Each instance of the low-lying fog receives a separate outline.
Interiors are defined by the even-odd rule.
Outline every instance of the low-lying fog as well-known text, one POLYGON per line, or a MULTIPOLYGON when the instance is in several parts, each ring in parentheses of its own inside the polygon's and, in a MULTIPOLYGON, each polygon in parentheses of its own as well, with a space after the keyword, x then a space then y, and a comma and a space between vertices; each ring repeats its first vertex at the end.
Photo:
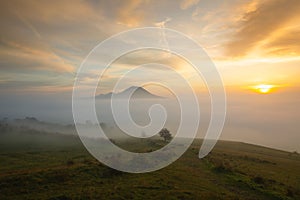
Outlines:
MULTIPOLYGON (((300 136, 299 131, 300 129, 299 118, 300 120, 299 95, 294 89, 282 91, 266 95, 261 95, 247 91, 241 93, 240 91, 236 92, 232 90, 227 93, 227 115, 225 124, 221 139, 239 141, 292 151, 300 151, 300 136)), ((41 121, 63 124, 74 124, 72 114, 71 98, 69 95, 51 96, 31 96, 22 95, 22 99, 17 95, 1 96, 0 100, 1 118, 7 117, 10 119, 19 118, 23 118, 27 116, 34 117, 41 121)), ((156 103, 162 104, 167 112, 167 119, 165 125, 174 135, 178 127, 180 120, 180 111, 177 100, 171 99, 156 99, 150 100, 143 99, 130 102, 130 110, 132 118, 137 124, 143 126, 149 124, 150 120, 148 113, 149 107, 156 103)), ((121 132, 116 127, 110 109, 110 102, 106 100, 96 100, 96 108, 99 122, 105 123, 105 130, 112 136, 122 136, 121 132)), ((202 98, 200 101, 200 107, 201 113, 200 126, 198 133, 198 137, 204 137, 210 118, 210 111, 209 98, 202 98)), ((141 132, 141 134, 147 135, 147 132, 141 132)), ((90 124, 95 122, 86 122, 90 124)))

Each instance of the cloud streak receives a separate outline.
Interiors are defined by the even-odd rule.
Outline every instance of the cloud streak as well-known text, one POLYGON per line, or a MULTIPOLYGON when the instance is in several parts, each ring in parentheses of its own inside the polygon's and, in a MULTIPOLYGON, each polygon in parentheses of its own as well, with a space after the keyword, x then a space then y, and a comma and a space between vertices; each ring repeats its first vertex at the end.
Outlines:
POLYGON ((41 49, 37 49, 14 42, 10 42, 2 42, 2 45, 0 47, 0 55, 2 62, 6 62, 6 65, 1 65, 1 69, 7 69, 16 68, 21 70, 25 70, 34 69, 50 71, 65 72, 74 72, 75 69, 74 66, 66 62, 60 57, 53 52, 41 49))
POLYGON ((184 10, 188 9, 189 8, 198 4, 199 2, 199 0, 183 0, 180 5, 180 8, 184 10))
MULTIPOLYGON (((284 33, 284 29, 292 23, 297 23, 299 19, 300 1, 296 0, 285 1, 283 0, 270 0, 263 3, 261 3, 255 10, 245 14, 243 18, 239 20, 236 24, 236 30, 232 37, 231 41, 226 44, 226 54, 231 57, 241 57, 245 56, 257 48, 266 43, 271 39, 276 40, 275 38, 279 36, 284 33)), ((263 47, 270 47, 268 44, 263 47)), ((266 51, 263 48, 262 51, 266 51)), ((299 35, 296 37, 300 37, 299 35)))
POLYGON ((131 0, 127 1, 123 1, 123 5, 120 8, 118 12, 118 18, 117 16, 118 23, 123 24, 129 27, 134 27, 138 26, 141 22, 144 16, 143 13, 139 8, 143 2, 143 0, 131 0))

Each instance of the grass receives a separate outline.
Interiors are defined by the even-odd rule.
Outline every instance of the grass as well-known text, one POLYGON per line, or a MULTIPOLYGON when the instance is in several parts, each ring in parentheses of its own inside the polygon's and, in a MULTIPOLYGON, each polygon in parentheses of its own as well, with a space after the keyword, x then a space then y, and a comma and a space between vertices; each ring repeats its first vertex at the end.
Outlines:
MULTIPOLYGON (((220 141, 209 155, 203 159, 198 159, 198 153, 202 140, 196 140, 184 155, 166 168, 151 173, 139 174, 132 174, 120 172, 109 168, 95 160, 85 149, 78 138, 74 136, 66 136, 36 133, 35 134, 18 133, 7 136, 1 135, 0 146, 0 199, 55 199, 59 200, 76 199, 300 199, 300 155, 243 143, 220 141)), ((132 151, 147 152, 160 148, 165 144, 162 140, 153 139, 149 140, 115 140, 116 144, 132 151)))

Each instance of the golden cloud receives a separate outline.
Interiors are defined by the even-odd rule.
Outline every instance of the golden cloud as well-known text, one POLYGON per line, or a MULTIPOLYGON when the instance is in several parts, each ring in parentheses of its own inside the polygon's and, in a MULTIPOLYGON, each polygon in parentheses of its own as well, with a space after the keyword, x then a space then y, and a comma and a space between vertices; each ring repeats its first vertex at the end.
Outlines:
POLYGON ((183 0, 180 5, 180 8, 184 10, 189 8, 193 6, 198 4, 199 2, 199 0, 183 0))
MULTIPOLYGON (((256 49, 261 47, 266 48, 272 47, 273 49, 277 47, 273 46, 279 43, 277 42, 273 42, 273 45, 269 44, 265 45, 270 41, 276 41, 286 37, 281 35, 285 31, 286 27, 291 25, 291 23, 297 23, 300 21, 294 19, 299 19, 300 1, 296 0, 291 0, 287 1, 281 0, 270 0, 263 3, 259 4, 255 10, 246 13, 243 18, 238 21, 236 25, 236 30, 233 34, 232 39, 225 45, 226 54, 231 57, 241 57, 245 56, 252 51, 256 49), (276 39, 279 35, 280 37, 276 39)), ((270 50, 265 49, 261 49, 262 52, 270 50)), ((293 37, 300 37, 299 33, 298 36, 293 37)), ((289 51, 287 48, 285 51, 289 51)))
POLYGON ((282 35, 272 39, 263 47, 267 49, 267 52, 265 52, 269 55, 282 56, 299 56, 300 54, 300 29, 291 29, 293 30, 288 30, 283 34, 282 35))
POLYGON ((40 69, 49 71, 68 72, 74 72, 75 67, 69 63, 65 62, 62 58, 49 49, 49 50, 40 49, 42 48, 37 49, 14 42, 1 42, 5 44, 4 48, 0 48, 1 59, 5 62, 11 66, 1 66, 9 68, 14 68, 18 67, 20 69, 24 68, 27 69, 40 69))
MULTIPOLYGON (((157 50, 151 50, 147 49, 149 50, 140 50, 132 52, 129 54, 123 56, 118 59, 113 63, 114 67, 118 68, 123 67, 131 68, 139 66, 144 64, 155 63, 165 65, 171 67, 176 70, 181 70, 186 68, 187 67, 191 67, 190 64, 180 57, 165 51, 157 50)), ((162 68, 156 68, 159 69, 164 69, 162 68)))
POLYGON ((138 9, 139 7, 143 2, 143 0, 131 0, 127 1, 123 1, 123 5, 119 8, 117 19, 118 23, 131 27, 135 27, 138 26, 143 18, 143 14, 141 10, 138 9))

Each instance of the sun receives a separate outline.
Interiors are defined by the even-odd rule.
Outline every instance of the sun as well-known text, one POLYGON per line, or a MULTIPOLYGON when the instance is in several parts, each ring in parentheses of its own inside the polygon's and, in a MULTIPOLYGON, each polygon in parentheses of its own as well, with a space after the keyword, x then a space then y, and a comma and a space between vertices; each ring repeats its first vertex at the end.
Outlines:
POLYGON ((261 85, 257 85, 253 87, 254 90, 259 93, 264 94, 270 93, 271 91, 274 87, 274 85, 260 84, 261 85))

